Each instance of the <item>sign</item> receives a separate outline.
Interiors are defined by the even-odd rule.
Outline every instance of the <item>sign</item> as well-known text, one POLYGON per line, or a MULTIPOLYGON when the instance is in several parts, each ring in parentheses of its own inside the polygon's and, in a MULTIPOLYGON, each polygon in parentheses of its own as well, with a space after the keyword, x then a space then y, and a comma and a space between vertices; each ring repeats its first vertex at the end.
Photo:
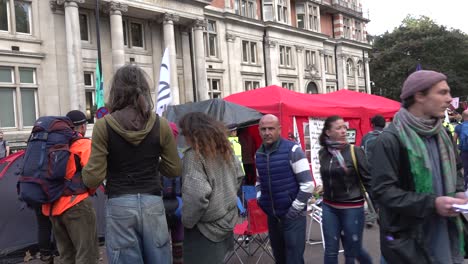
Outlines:
POLYGON ((103 117, 108 114, 109 114, 109 110, 105 107, 101 107, 98 109, 97 110, 95 115, 97 119, 99 119, 103 117))
MULTIPOLYGON (((314 118, 309 118, 308 128, 309 132, 310 143, 310 157, 312 173, 317 186, 322 185, 322 182, 320 172, 320 164, 319 157, 318 153, 321 148, 319 141, 319 137, 322 131, 324 124, 324 119, 314 118)), ((306 146, 306 150, 309 147, 309 146, 306 146)))
POLYGON ((460 103, 459 99, 461 98, 458 97, 454 97, 456 98, 452 98, 451 105, 455 108, 453 109, 458 109, 459 107, 459 101, 460 103))
POLYGON ((347 142, 350 144, 355 144, 356 142, 356 133, 357 133, 356 129, 348 129, 346 133, 347 142))

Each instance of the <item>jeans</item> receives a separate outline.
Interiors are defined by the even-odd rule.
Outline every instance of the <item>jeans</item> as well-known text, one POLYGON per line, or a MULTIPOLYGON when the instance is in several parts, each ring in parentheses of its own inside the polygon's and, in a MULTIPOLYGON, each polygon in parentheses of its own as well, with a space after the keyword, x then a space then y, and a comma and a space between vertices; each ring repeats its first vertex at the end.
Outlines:
POLYGON ((338 209, 323 203, 322 207, 323 211, 322 218, 322 222, 325 246, 324 263, 327 264, 337 264, 338 262, 339 243, 341 238, 343 241, 343 245, 346 264, 354 264, 356 259, 362 264, 367 264, 372 263, 372 260, 368 253, 362 248, 362 243, 364 224, 364 208, 338 209))
POLYGON ((275 260, 277 264, 304 264, 304 255, 306 235, 306 216, 302 215, 294 219, 287 219, 283 217, 279 219, 275 217, 268 216, 268 225, 270 242, 275 260))
POLYGON ((60 263, 75 264, 97 264, 99 261, 99 249, 96 222, 96 214, 91 199, 89 197, 65 211, 62 215, 50 217, 60 258, 60 263))
POLYGON ((141 264, 146 263, 171 264, 170 240, 162 197, 154 195, 140 194, 127 194, 108 199, 106 205, 106 247, 109 264, 123 263, 141 264))

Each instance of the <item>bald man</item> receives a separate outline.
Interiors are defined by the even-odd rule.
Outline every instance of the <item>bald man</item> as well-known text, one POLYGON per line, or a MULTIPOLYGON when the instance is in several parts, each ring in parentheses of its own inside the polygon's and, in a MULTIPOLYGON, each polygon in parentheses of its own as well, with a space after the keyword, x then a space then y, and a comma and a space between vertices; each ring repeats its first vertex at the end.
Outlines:
POLYGON ((276 263, 280 264, 289 263, 300 264, 304 263, 303 255, 305 247, 306 217, 306 208, 307 200, 311 197, 314 187, 308 161, 300 147, 293 142, 280 137, 281 129, 280 122, 276 116, 269 114, 262 117, 259 123, 259 132, 263 142, 256 154, 257 180, 256 185, 258 204, 268 216, 268 224, 270 241, 276 263))
POLYGON ((464 110, 462 113, 463 123, 460 124, 456 126, 454 136, 454 142, 458 142, 458 147, 460 151, 460 157, 463 163, 464 173, 464 181, 465 185, 464 186, 466 190, 468 186, 468 110, 464 110))

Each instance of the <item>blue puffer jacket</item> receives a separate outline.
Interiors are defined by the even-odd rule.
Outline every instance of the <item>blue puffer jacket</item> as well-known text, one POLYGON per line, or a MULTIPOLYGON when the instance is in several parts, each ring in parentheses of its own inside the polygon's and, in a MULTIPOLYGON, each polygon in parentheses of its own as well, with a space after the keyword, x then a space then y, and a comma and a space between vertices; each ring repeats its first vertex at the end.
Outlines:
POLYGON ((287 213, 293 202, 295 200, 299 190, 299 185, 293 172, 290 162, 290 157, 291 149, 296 143, 280 138, 269 154, 262 145, 256 154, 256 165, 258 170, 259 176, 261 195, 259 199, 259 205, 268 216, 281 217, 287 213))

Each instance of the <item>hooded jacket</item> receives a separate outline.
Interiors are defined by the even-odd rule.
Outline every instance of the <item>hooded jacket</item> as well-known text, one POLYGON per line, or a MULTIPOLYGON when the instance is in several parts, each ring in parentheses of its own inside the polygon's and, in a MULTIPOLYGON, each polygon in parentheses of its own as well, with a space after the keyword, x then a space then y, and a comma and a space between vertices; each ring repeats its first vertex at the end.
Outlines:
MULTIPOLYGON (((380 207, 379 216, 380 214, 381 250, 383 255, 387 261, 397 263, 436 263, 430 254, 424 232, 424 223, 436 213, 435 202, 436 194, 416 193, 407 150, 400 141, 395 127, 392 122, 382 133, 377 140, 373 156, 370 161, 374 164, 371 172, 372 176, 372 187, 373 195, 380 207)), ((456 192, 463 192, 463 176, 458 172, 457 179, 456 192)), ((456 164, 458 170, 461 164, 456 164)))
MULTIPOLYGON (((153 111, 147 121, 143 120, 135 109, 128 107, 112 113, 97 121, 94 126, 92 140, 92 149, 90 158, 87 164, 83 170, 83 180, 86 186, 92 188, 96 188, 103 182, 107 175, 108 171, 109 140, 108 136, 107 125, 118 135, 132 145, 137 146, 142 142, 152 130, 156 120, 156 115, 153 111)), ((168 177, 175 177, 181 174, 181 161, 178 155, 175 140, 173 136, 169 125, 166 119, 160 117, 160 129, 159 133, 160 151, 159 172, 168 177)))

